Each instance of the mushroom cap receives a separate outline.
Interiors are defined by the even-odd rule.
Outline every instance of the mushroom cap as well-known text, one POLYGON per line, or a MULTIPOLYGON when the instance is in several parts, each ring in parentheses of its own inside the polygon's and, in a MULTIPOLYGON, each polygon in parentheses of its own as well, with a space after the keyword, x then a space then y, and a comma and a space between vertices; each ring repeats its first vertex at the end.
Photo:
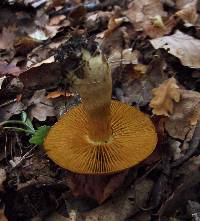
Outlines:
POLYGON ((68 112, 51 128, 44 142, 44 147, 47 152, 47 155, 58 165, 73 172, 84 174, 105 174, 117 172, 131 167, 142 161, 154 151, 157 141, 157 135, 153 124, 149 117, 135 108, 117 101, 111 101, 111 121, 112 135, 108 142, 94 142, 88 138, 88 130, 87 117, 82 104, 79 105, 68 112))

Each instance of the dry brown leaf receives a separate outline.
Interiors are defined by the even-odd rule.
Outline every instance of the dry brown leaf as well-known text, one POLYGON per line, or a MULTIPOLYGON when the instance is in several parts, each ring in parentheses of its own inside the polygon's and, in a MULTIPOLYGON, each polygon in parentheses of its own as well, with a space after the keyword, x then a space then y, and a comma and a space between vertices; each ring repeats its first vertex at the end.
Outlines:
POLYGON ((116 94, 118 99, 123 102, 126 103, 130 104, 135 103, 140 106, 142 106, 148 104, 152 98, 152 89, 159 86, 163 81, 167 79, 166 75, 164 71, 166 64, 164 60, 159 56, 155 56, 152 62, 146 67, 141 64, 137 64, 133 66, 133 69, 129 72, 125 72, 129 74, 128 75, 127 79, 122 79, 122 91, 120 88, 116 88, 116 94), (143 74, 146 68, 147 68, 146 72, 147 73, 143 74))
POLYGON ((13 47, 13 45, 15 37, 14 31, 11 29, 15 29, 10 27, 9 28, 5 28, 5 26, 2 30, 2 32, 0 34, 0 49, 9 49, 13 47))
POLYGON ((195 25, 196 22, 198 18, 197 7, 196 9, 196 4, 192 3, 188 3, 190 4, 187 4, 180 10, 175 13, 175 15, 181 19, 185 22, 185 26, 191 26, 195 25))
POLYGON ((164 126, 165 130, 167 131, 170 136, 176 139, 186 140, 191 140, 193 133, 193 128, 187 121, 183 120, 172 120, 169 118, 167 119, 166 120, 164 126))
POLYGON ((145 32, 148 36, 152 38, 156 38, 161 37, 170 33, 175 26, 176 25, 176 21, 174 17, 175 16, 172 16, 168 18, 163 19, 161 16, 158 15, 154 17, 151 20, 147 21, 143 24, 143 28, 145 32))
POLYGON ((200 93, 195 91, 187 90, 180 90, 181 96, 180 101, 174 105, 174 109, 173 113, 170 117, 171 120, 184 120, 190 123, 190 125, 196 125, 198 120, 200 120, 200 93))
POLYGON ((32 118, 34 117, 40 121, 45 121, 48 115, 49 116, 55 116, 55 110, 52 104, 51 100, 47 99, 45 95, 46 94, 46 90, 44 89, 42 90, 37 90, 29 101, 28 104, 30 111, 29 111, 31 119, 32 118))
POLYGON ((178 9, 182 9, 188 4, 196 4, 197 2, 197 0, 175 0, 176 6, 178 9))
POLYGON ((71 190, 73 194, 77 197, 89 197, 95 199, 97 202, 102 203, 109 197, 111 196, 111 194, 121 186, 127 174, 127 170, 117 174, 108 176, 95 176, 80 174, 72 174, 67 177, 67 183, 71 190))
POLYGON ((15 114, 20 114, 22 111, 26 109, 26 106, 21 102, 17 102, 10 104, 0 108, 0 122, 7 120, 12 116, 15 114))
POLYGON ((108 23, 108 28, 104 33, 104 37, 108 37, 110 33, 111 33, 117 28, 124 22, 128 22, 129 20, 128 21, 127 17, 123 17, 119 18, 111 17, 108 23))
POLYGON ((142 27, 143 29, 143 23, 149 20, 157 15, 161 16, 166 16, 166 12, 163 9, 163 8, 162 4, 160 0, 136 0, 132 2, 131 3, 127 12, 126 13, 127 16, 134 25, 137 30, 140 30, 142 27))
POLYGON ((50 26, 59 25, 62 21, 66 19, 66 16, 64 15, 57 15, 59 16, 55 16, 50 19, 49 24, 50 26))
POLYGON ((13 64, 9 64, 6 62, 1 62, 0 60, 0 77, 1 75, 5 75, 7 74, 15 76, 19 76, 20 72, 21 72, 20 68, 13 64))
POLYGON ((200 120, 200 93, 199 93, 195 91, 187 90, 180 90, 181 95, 180 100, 178 103, 174 103, 174 106, 173 113, 166 119, 165 126, 166 131, 168 132, 170 136, 184 140, 186 140, 184 139, 190 140, 192 136, 194 127, 197 123, 198 120, 200 120))
POLYGON ((162 48, 166 50, 171 54, 179 58, 181 62, 184 66, 187 66, 193 68, 200 68, 200 40, 183 33, 180 31, 176 31, 175 34, 151 40, 150 41, 154 48, 157 49, 162 48))
POLYGON ((132 217, 137 213, 140 211, 138 204, 142 206, 144 206, 148 198, 150 193, 153 186, 153 182, 151 180, 147 179, 143 179, 142 181, 137 184, 136 184, 134 188, 130 188, 118 197, 117 197, 111 201, 106 202, 106 203, 101 206, 97 207, 97 208, 83 214, 82 215, 82 219, 85 221, 122 221, 127 220, 131 217, 132 217), (135 198, 137 195, 137 204, 135 198))
MULTIPOLYGON (((38 67, 42 65, 43 64, 48 64, 56 62, 55 61, 55 57, 53 56, 50 57, 40 62, 35 64, 32 66, 31 67, 31 68, 36 67, 38 67)), ((28 63, 27 66, 29 65, 28 63)))
POLYGON ((162 83, 158 88, 154 88, 152 91, 152 92, 154 96, 150 103, 150 107, 154 108, 153 109, 153 113, 157 115, 161 115, 168 116, 173 113, 174 103, 175 102, 179 102, 180 98, 180 90, 176 82, 175 78, 170 78, 162 83))
POLYGON ((69 92, 61 91, 55 91, 48 93, 47 97, 46 95, 47 99, 60 97, 61 96, 70 97, 68 96, 73 96, 74 94, 69 92))
POLYGON ((28 36, 26 36, 24 37, 16 38, 14 42, 14 47, 17 54, 21 55, 25 55, 40 44, 40 41, 34 39, 28 36))

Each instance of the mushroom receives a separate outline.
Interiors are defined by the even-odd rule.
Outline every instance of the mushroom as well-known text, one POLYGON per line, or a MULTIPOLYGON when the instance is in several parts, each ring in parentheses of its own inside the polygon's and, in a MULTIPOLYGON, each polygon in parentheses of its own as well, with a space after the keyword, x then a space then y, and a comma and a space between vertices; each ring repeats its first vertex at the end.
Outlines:
POLYGON ((110 69, 105 57, 100 53, 93 56, 86 50, 82 48, 82 58, 84 62, 82 68, 83 77, 78 77, 77 73, 73 73, 74 79, 74 84, 82 99, 82 103, 70 110, 63 116, 59 120, 50 130, 44 142, 44 147, 49 157, 58 165, 73 172, 81 174, 97 174, 99 175, 118 172, 131 167, 139 163, 152 153, 155 148, 157 141, 157 135, 153 124, 149 117, 135 108, 126 104, 111 99, 112 89, 112 83, 110 69))

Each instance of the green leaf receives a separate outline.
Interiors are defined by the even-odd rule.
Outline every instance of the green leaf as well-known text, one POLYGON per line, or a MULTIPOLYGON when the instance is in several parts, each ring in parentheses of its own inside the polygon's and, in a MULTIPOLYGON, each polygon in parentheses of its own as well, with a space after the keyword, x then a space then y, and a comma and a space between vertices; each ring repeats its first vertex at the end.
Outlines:
POLYGON ((26 122, 27 127, 30 128, 34 133, 35 131, 35 130, 31 121, 29 118, 27 118, 25 124, 26 122))
POLYGON ((22 111, 21 116, 22 122, 24 122, 27 127, 33 132, 35 132, 35 130, 31 121, 28 117, 26 112, 22 111))
POLYGON ((21 113, 21 118, 23 122, 26 122, 27 117, 27 113, 23 111, 21 113))
POLYGON ((46 136, 50 128, 50 126, 42 126, 38 128, 29 140, 29 141, 31 144, 42 145, 44 141, 44 139, 46 136))

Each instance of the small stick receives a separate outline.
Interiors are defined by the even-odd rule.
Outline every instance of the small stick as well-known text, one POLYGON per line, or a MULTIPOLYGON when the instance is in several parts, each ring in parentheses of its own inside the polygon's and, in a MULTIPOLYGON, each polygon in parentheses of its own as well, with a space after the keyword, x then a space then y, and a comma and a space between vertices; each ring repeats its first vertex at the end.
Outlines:
POLYGON ((0 104, 0 108, 8 105, 13 103, 17 101, 16 97, 15 99, 10 100, 5 102, 6 103, 0 104))

